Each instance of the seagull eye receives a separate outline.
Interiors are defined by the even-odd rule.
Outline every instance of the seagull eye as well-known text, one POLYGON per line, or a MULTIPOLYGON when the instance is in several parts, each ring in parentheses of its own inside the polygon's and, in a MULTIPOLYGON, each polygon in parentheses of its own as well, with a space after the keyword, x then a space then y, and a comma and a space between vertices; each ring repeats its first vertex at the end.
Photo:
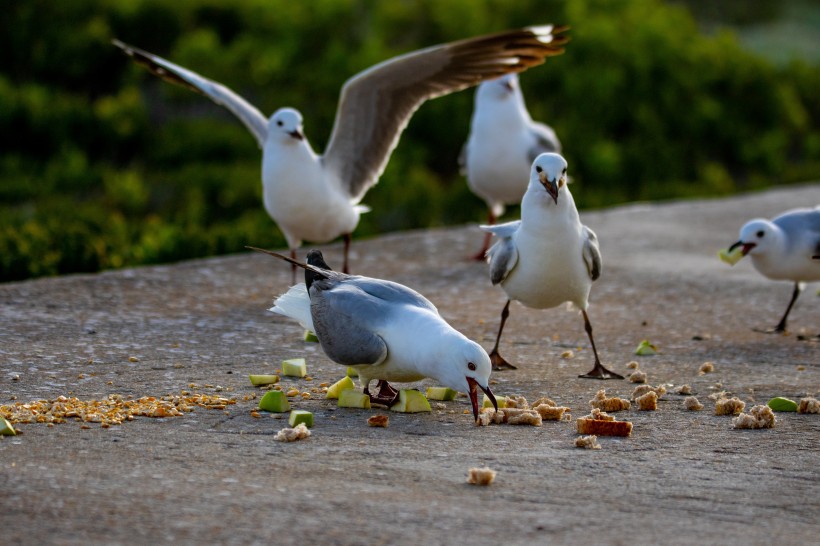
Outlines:
POLYGON ((756 235, 759 238, 763 238, 765 236, 765 232, 762 230, 761 230, 757 232, 756 235))
POLYGON ((277 122, 277 126, 281 126, 279 127, 283 126, 283 122, 280 120, 278 121, 277 122))
POLYGON ((542 172, 542 168, 540 166, 536 166, 536 172, 540 173, 542 172))
POLYGON ((476 364, 472 362, 469 362, 468 365, 468 369, 472 371, 475 371, 476 369, 476 364))
POLYGON ((567 170, 566 166, 561 173, 566 174, 567 170))

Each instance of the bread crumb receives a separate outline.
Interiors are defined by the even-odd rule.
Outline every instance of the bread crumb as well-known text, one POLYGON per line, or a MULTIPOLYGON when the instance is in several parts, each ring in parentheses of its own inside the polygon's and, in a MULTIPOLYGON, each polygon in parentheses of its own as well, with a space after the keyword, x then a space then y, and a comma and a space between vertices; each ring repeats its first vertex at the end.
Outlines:
POLYGON ((576 420, 578 434, 588 435, 613 436, 629 436, 633 426, 631 422, 625 421, 615 421, 614 417, 607 414, 596 408, 592 410, 590 415, 580 418, 576 420))
POLYGON ((711 400, 716 401, 727 397, 730 393, 726 391, 720 391, 711 394, 707 397, 711 400))
MULTIPOLYGON (((542 424, 542 418, 538 411, 533 409, 521 408, 504 408, 497 411, 492 408, 482 408, 479 418, 476 424, 479 426, 487 426, 490 424, 500 424, 541 426, 542 424)), ((561 408, 565 410, 569 408, 561 408)))
POLYGON ((529 408, 529 405, 525 397, 520 395, 510 395, 506 397, 506 403, 505 408, 529 408))
POLYGON ((389 416, 382 414, 378 414, 372 416, 367 419, 367 424, 372 427, 377 427, 386 428, 389 423, 389 416))
POLYGON ((820 401, 812 397, 807 397, 802 399, 801 398, 798 408, 798 413, 805 414, 815 414, 820 413, 820 401))
POLYGON ((634 370, 638 369, 639 365, 640 364, 636 361, 631 361, 625 366, 629 369, 633 369, 634 370))
POLYGON ((635 400, 638 405, 638 409, 644 411, 655 411, 657 408, 657 402, 658 396, 655 391, 649 391, 635 400))
POLYGON ((607 398, 606 395, 605 388, 598 391, 593 399, 589 401, 589 405, 593 408, 596 408, 605 412, 614 412, 626 410, 630 408, 631 404, 628 400, 616 397, 607 398))
POLYGON ((632 374, 629 375, 629 380, 634 383, 645 383, 647 379, 647 374, 639 370, 635 370, 632 374))
POLYGON ((476 422, 476 426, 489 426, 492 420, 492 413, 487 412, 480 413, 476 422))
POLYGON ((571 359, 575 356, 574 355, 573 351, 569 350, 566 351, 565 351, 561 354, 561 358, 567 359, 571 359))
POLYGON ((554 407, 558 405, 551 399, 547 397, 541 397, 536 400, 532 405, 534 408, 540 405, 544 404, 554 407))
POLYGON ((582 418, 585 418, 594 420, 611 421, 615 421, 615 417, 608 414, 607 413, 596 408, 593 408, 590 414, 582 418))
POLYGON ((667 393, 666 386, 660 385, 653 387, 650 385, 640 385, 634 389, 631 396, 633 401, 649 392, 653 392, 660 398, 667 393))
POLYGON ((731 398, 724 398, 717 400, 715 408, 715 415, 737 415, 741 413, 745 407, 745 403, 736 397, 731 398))
POLYGON ((680 386, 674 391, 678 394, 685 395, 689 395, 692 393, 690 384, 685 384, 680 386))
POLYGON ((542 426, 542 418, 538 412, 531 410, 525 410, 517 414, 509 415, 505 409, 504 413, 507 423, 511 425, 521 425, 542 426))
POLYGON ((293 428, 285 428, 281 430, 273 437, 275 441, 291 442, 303 439, 309 437, 311 433, 304 423, 301 423, 293 428))
POLYGON ((597 441, 597 436, 593 435, 587 435, 575 439, 575 447, 589 449, 601 449, 601 445, 597 441))
POLYGON ((483 468, 469 468, 468 471, 467 483, 471 484, 484 486, 489 485, 494 481, 497 472, 487 467, 483 468))
POLYGON ((776 419, 772 409, 765 405, 757 405, 751 408, 750 413, 741 413, 732 420, 733 427, 737 429, 752 429, 773 428, 776 422, 776 419))
POLYGON ((700 411, 705 407, 700 403, 696 397, 692 396, 688 396, 684 401, 684 405, 687 410, 694 411, 700 411))
POLYGON ((569 411, 568 407, 551 406, 545 403, 534 406, 534 410, 539 414, 542 419, 548 421, 559 421, 563 419, 565 412, 569 411))
POLYGON ((714 370, 714 363, 709 361, 702 364, 699 369, 698 375, 703 375, 707 373, 712 373, 714 370))

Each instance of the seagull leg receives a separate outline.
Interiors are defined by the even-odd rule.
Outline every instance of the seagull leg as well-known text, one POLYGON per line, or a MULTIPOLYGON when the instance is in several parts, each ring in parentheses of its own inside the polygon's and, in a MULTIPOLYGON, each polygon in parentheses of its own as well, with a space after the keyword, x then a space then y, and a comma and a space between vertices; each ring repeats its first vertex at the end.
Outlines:
MULTIPOLYGON (((295 285, 297 281, 296 282, 296 277, 297 267, 295 264, 291 263, 292 277, 292 285, 295 285)), ((292 248, 290 250, 290 255, 291 259, 296 260, 297 258, 296 253, 296 249, 292 248)))
POLYGON ((502 311, 500 324, 495 344, 489 356, 491 360, 493 370, 500 371, 506 369, 517 369, 517 367, 512 365, 508 362, 499 354, 498 349, 501 336, 505 323, 509 315, 509 308, 511 300, 508 299, 505 306, 502 311))
POLYGON ((772 333, 787 334, 786 330, 787 318, 796 300, 802 291, 801 283, 795 282, 791 300, 790 301, 784 314, 778 324, 771 330, 754 330, 763 333, 772 333))
POLYGON ((585 323, 585 330, 591 343, 595 359, 595 364, 593 369, 588 373, 578 376, 582 378, 609 379, 624 379, 624 377, 607 369, 601 364, 594 341, 591 323, 585 310, 582 310, 585 323))
POLYGON ((343 259, 343 264, 342 273, 349 274, 348 259, 349 249, 351 241, 351 234, 347 233, 343 235, 344 246, 343 259))
POLYGON ((398 401, 399 395, 399 391, 394 388, 385 380, 378 380, 377 385, 380 391, 376 394, 371 394, 369 390, 369 386, 365 386, 363 393, 370 397, 371 403, 375 403, 387 406, 392 406, 398 401))
MULTIPOLYGON (((479 261, 484 261, 486 258, 486 253, 489 248, 492 237, 492 233, 486 232, 484 236, 484 239, 481 250, 476 254, 472 256, 472 260, 479 261)), ((488 215, 488 225, 494 225, 497 219, 490 207, 488 215)))

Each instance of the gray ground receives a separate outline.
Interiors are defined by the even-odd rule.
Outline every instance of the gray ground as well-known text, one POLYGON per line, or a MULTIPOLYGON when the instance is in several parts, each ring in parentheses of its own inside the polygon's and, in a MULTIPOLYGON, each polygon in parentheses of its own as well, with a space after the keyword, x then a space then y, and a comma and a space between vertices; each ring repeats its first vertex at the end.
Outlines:
MULTIPOLYGON (((714 416, 709 394, 718 389, 731 391, 751 405, 781 394, 794 399, 820 392, 820 343, 797 339, 820 333, 820 300, 811 284, 792 312, 788 337, 755 333, 752 328, 774 326, 789 300, 791 285, 765 280, 746 259, 732 269, 715 258, 716 251, 732 242, 745 220, 820 202, 819 184, 728 199, 620 207, 581 215, 601 238, 605 264, 603 275, 593 288, 590 315, 604 363, 623 373, 636 345, 645 337, 660 346, 660 355, 638 358, 651 383, 690 384, 707 409, 699 413, 683 410, 682 396, 667 393, 656 412, 629 411, 617 415, 635 423, 632 438, 602 438, 599 452, 574 448, 575 423, 546 423, 541 427, 474 427, 463 398, 431 414, 391 414, 387 430, 367 427, 368 411, 335 409, 333 402, 313 398, 296 404, 316 414, 311 438, 287 445, 272 438, 286 423, 268 416, 252 418, 248 373, 271 373, 283 358, 305 356, 314 382, 288 381, 304 387, 340 378, 345 370, 328 361, 316 344, 302 343, 300 326, 266 311, 275 295, 287 289, 290 269, 268 257, 252 253, 164 266, 0 285, 0 404, 72 394, 88 400, 116 393, 135 396, 177 394, 191 384, 221 386, 240 401, 225 411, 201 409, 178 418, 141 419, 108 429, 71 422, 51 428, 39 424, 19 425, 25 434, 0 439, 0 540, 5 544, 233 543, 312 544, 590 544, 665 543, 786 544, 817 543, 820 415, 779 414, 774 430, 733 431, 730 418, 714 416), (464 483, 468 467, 485 465, 499 471, 495 483, 485 489, 464 483), (704 361, 714 361, 716 372, 698 377, 697 370, 704 361)), ((426 294, 455 327, 490 348, 505 297, 486 280, 486 265, 463 260, 479 246, 481 234, 474 226, 390 235, 354 243, 354 271, 402 282, 426 294)), ((565 308, 537 311, 513 304, 501 350, 520 370, 493 374, 497 394, 549 395, 581 417, 597 389, 628 397, 635 384, 576 379, 593 363, 580 316, 565 308), (560 358, 568 348, 576 352, 573 359, 560 358)), ((338 245, 325 252, 332 266, 340 261, 338 245)))

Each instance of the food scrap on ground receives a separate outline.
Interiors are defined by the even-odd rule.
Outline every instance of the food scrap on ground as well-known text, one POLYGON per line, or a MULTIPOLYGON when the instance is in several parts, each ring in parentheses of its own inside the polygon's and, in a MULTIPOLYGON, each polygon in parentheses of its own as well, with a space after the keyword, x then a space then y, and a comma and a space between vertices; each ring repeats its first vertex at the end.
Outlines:
POLYGON ((633 401, 649 392, 654 392, 657 396, 659 398, 666 394, 667 390, 664 385, 658 385, 657 387, 653 387, 650 385, 640 385, 634 389, 631 396, 633 401))
POLYGON ((494 481, 497 473, 488 467, 480 468, 473 467, 468 469, 467 483, 475 485, 480 485, 484 486, 489 485, 494 481))
POLYGON ((399 391, 399 400, 394 405, 390 407, 391 411, 406 413, 431 412, 432 410, 428 400, 420 391, 412 389, 403 389, 399 391))
POLYGON ((274 436, 274 441, 291 442, 307 438, 311 436, 311 433, 304 423, 299 423, 295 428, 285 428, 281 430, 274 436))
POLYGON ((575 447, 579 448, 592 449, 601 449, 601 445, 597 441, 597 435, 587 435, 575 439, 575 447))
POLYGON ((798 404, 792 400, 782 397, 776 397, 769 400, 767 404, 773 411, 786 412, 797 412, 798 408, 798 404))
POLYGON ((282 361, 282 371, 283 375, 287 376, 303 378, 307 375, 306 362, 304 358, 295 358, 282 361))
POLYGON ((648 340, 642 340, 636 349, 635 354, 639 356, 646 356, 655 355, 657 352, 657 347, 649 342, 648 340))
POLYGON ((368 418, 367 423, 369 426, 374 427, 386 428, 389 423, 389 416, 382 414, 378 414, 372 416, 368 418))
POLYGON ((313 414, 311 412, 304 410, 292 410, 289 417, 289 426, 294 427, 300 424, 304 424, 306 427, 310 428, 313 426, 314 418, 313 414))
POLYGON ((276 413, 282 413, 290 411, 290 404, 285 393, 278 390, 270 390, 259 400, 258 408, 265 411, 276 413))
POLYGON ((731 398, 721 398, 716 401, 715 411, 715 415, 738 415, 745 409, 745 403, 736 397, 731 398))
POLYGON ((657 404, 658 396, 655 391, 651 390, 640 396, 635 400, 638 405, 638 409, 642 411, 655 411, 657 408, 657 404))
POLYGON ((692 392, 691 387, 689 384, 685 384, 676 388, 675 392, 678 394, 683 395, 690 395, 692 392))
POLYGON ((805 414, 816 414, 820 413, 820 401, 812 397, 807 397, 802 399, 801 398, 798 408, 798 413, 805 414))
POLYGON ((698 375, 705 375, 705 374, 714 372, 714 363, 712 362, 704 362, 700 367, 698 373, 698 375))
POLYGON ((684 399, 684 405, 687 410, 694 411, 699 411, 704 408, 703 404, 699 402, 695 396, 689 396, 684 399))
POLYGON ((616 421, 614 417, 595 408, 591 411, 590 415, 579 418, 576 421, 578 434, 587 435, 610 436, 630 436, 633 426, 631 422, 625 421, 616 421))
POLYGON ((629 375, 629 380, 634 383, 645 383, 647 379, 647 375, 644 371, 636 370, 629 375))
POLYGON ((776 421, 775 416, 771 408, 765 405, 757 405, 752 407, 749 413, 741 413, 736 417, 732 421, 734 429, 751 429, 774 428, 776 421))
POLYGON ((593 399, 589 400, 589 404, 592 408, 596 408, 605 412, 613 412, 622 411, 630 409, 631 405, 630 401, 616 396, 615 397, 607 398, 605 389, 599 389, 593 399))

